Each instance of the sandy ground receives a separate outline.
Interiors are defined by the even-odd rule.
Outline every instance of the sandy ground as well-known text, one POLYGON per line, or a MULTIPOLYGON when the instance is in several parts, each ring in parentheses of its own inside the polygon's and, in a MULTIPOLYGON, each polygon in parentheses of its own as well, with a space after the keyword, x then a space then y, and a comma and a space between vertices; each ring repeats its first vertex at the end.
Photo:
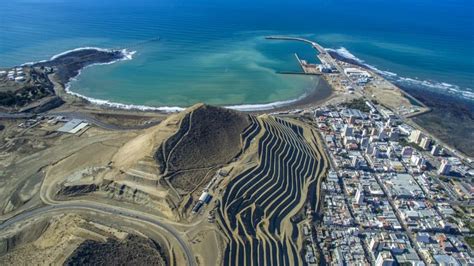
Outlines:
MULTIPOLYGON (((25 222, 23 225, 12 228, 0 233, 0 243, 4 243, 8 238, 10 243, 8 254, 0 253, 0 264, 5 265, 31 265, 31 263, 38 265, 63 265, 64 261, 69 257, 78 246, 86 240, 92 240, 100 243, 104 243, 109 239, 115 239, 119 241, 123 241, 131 234, 137 235, 147 238, 148 235, 162 247, 169 251, 170 243, 166 241, 158 234, 131 222, 123 221, 112 222, 108 217, 100 217, 100 215, 88 216, 91 214, 83 214, 86 215, 72 214, 54 214, 38 219, 25 222), (139 233, 137 229, 147 234, 139 233)), ((179 256, 164 254, 171 259, 181 264, 179 256)))

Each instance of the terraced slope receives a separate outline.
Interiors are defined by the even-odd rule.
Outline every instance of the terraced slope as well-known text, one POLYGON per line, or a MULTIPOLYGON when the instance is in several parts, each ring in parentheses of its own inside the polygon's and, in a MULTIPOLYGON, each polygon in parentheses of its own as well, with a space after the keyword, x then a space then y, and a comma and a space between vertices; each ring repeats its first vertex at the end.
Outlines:
POLYGON ((280 119, 266 116, 253 119, 252 123, 242 135, 243 146, 247 149, 246 153, 252 153, 252 144, 257 146, 259 161, 257 165, 241 172, 230 181, 223 195, 217 215, 218 223, 228 240, 224 255, 223 265, 298 265, 304 263, 295 244, 295 237, 299 235, 290 220, 305 204, 310 186, 315 186, 317 182, 327 171, 328 165, 327 160, 311 129, 301 127, 295 123, 280 119))

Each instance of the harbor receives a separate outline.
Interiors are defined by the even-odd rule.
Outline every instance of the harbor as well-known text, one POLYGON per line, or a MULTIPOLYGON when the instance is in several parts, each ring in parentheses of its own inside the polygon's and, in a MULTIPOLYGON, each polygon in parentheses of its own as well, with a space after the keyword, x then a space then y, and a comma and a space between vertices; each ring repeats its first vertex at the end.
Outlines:
MULTIPOLYGON (((407 118, 415 117, 432 110, 423 103, 405 91, 388 81, 376 71, 336 59, 320 44, 311 40, 297 37, 283 36, 266 36, 265 39, 269 40, 302 42, 310 45, 316 52, 315 58, 320 63, 311 63, 307 60, 299 57, 296 53, 294 54, 297 61, 303 72, 276 72, 282 74, 318 75, 325 79, 336 92, 340 95, 352 95, 378 102, 385 108, 398 115, 407 118)), ((347 98, 342 96, 341 99, 347 98)))

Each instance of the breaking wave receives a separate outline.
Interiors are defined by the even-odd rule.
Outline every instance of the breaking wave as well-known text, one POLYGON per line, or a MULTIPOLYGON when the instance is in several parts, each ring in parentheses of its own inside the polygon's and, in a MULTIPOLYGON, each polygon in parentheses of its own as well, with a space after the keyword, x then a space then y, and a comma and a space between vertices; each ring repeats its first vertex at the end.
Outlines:
MULTIPOLYGON (((21 65, 24 66, 33 65, 39 63, 43 63, 54 60, 60 57, 70 53, 85 50, 94 50, 102 52, 111 52, 114 50, 109 49, 94 47, 79 47, 81 48, 77 48, 65 51, 55 55, 50 58, 51 59, 37 61, 33 62, 28 62, 21 65)), ((126 49, 122 49, 121 52, 123 56, 122 58, 110 62, 104 63, 102 63, 92 64, 88 66, 99 65, 106 65, 115 63, 119 61, 129 60, 133 59, 133 55, 137 52, 135 51, 129 51, 126 49)))
MULTIPOLYGON (((178 112, 183 110, 186 108, 175 106, 166 106, 156 107, 143 105, 127 104, 121 103, 89 97, 78 93, 71 90, 70 82, 75 80, 81 73, 81 69, 77 76, 71 79, 66 85, 65 90, 67 93, 86 100, 94 104, 106 107, 130 110, 151 111, 174 112, 178 112)), ((235 105, 223 106, 226 108, 242 111, 263 111, 285 106, 296 102, 306 97, 306 93, 294 99, 261 104, 249 104, 235 105)), ((113 64, 119 61, 132 60, 136 51, 128 51, 124 49, 122 51, 123 57, 117 60, 105 63, 97 63, 86 66, 85 68, 97 65, 106 65, 113 64)), ((112 50, 94 47, 83 47, 64 52, 54 56, 49 60, 53 60, 63 55, 73 52, 88 49, 95 49, 99 51, 110 51, 112 50)))
POLYGON ((186 108, 178 107, 169 107, 165 106, 161 107, 156 107, 141 105, 126 104, 114 102, 108 100, 104 100, 88 97, 70 90, 70 85, 67 85, 65 89, 66 92, 70 94, 84 99, 94 104, 107 107, 121 109, 129 110, 152 111, 174 112, 178 112, 183 110, 186 108))
MULTIPOLYGON (((136 51, 129 51, 124 48, 121 52, 123 56, 119 59, 105 63, 99 63, 91 64, 80 70, 77 75, 70 80, 66 85, 65 90, 67 93, 86 100, 94 104, 107 107, 113 108, 130 110, 151 111, 177 112, 185 109, 181 107, 170 107, 166 106, 160 107, 156 107, 141 105, 126 104, 122 103, 114 102, 107 100, 98 99, 86 96, 72 91, 71 89, 70 82, 75 81, 78 76, 80 75, 82 70, 86 68, 98 65, 108 65, 113 64, 120 61, 132 60, 134 55, 136 54, 136 51)), ((59 57, 69 53, 82 50, 86 50, 93 49, 99 51, 109 52, 113 50, 94 47, 80 47, 82 48, 73 49, 53 56, 50 60, 53 60, 59 57)))
POLYGON ((461 89, 458 85, 451 84, 443 82, 439 82, 430 80, 421 80, 413 78, 402 77, 395 73, 388 71, 381 70, 372 65, 368 64, 363 60, 357 57, 344 47, 341 47, 337 49, 332 49, 328 48, 325 50, 335 53, 341 57, 347 59, 352 60, 365 67, 374 71, 378 73, 388 80, 392 82, 407 86, 423 88, 445 93, 455 96, 464 98, 468 100, 474 100, 474 92, 469 88, 466 90, 461 89))
POLYGON ((262 111, 269 110, 289 105, 298 101, 299 101, 307 96, 307 94, 304 94, 299 97, 294 99, 283 101, 279 101, 263 104, 248 104, 236 105, 224 106, 227 108, 240 111, 262 111))

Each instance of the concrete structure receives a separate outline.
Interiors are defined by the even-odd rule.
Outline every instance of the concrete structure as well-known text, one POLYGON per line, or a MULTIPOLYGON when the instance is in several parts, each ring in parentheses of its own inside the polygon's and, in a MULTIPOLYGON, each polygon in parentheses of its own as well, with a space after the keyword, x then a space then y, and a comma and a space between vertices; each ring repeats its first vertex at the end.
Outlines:
POLYGON ((343 130, 342 136, 347 137, 349 137, 353 135, 353 128, 350 126, 346 125, 343 130))
POLYGON ((441 163, 440 168, 439 166, 438 174, 442 175, 446 175, 450 173, 451 171, 452 166, 449 162, 448 160, 443 160, 441 163))
POLYGON ((413 154, 413 148, 409 146, 407 146, 403 148, 401 152, 402 157, 411 157, 413 154))
POLYGON ((419 130, 413 130, 410 135, 409 140, 411 142, 417 144, 419 144, 423 136, 421 131, 419 130))
POLYGON ((422 138, 419 145, 423 150, 429 150, 430 144, 431 146, 431 142, 430 138, 429 138, 425 136, 426 137, 422 137, 422 138))
POLYGON ((203 192, 200 197, 199 200, 200 201, 201 201, 206 204, 208 204, 211 198, 212 198, 210 194, 207 192, 203 192))
POLYGON ((424 195, 422 190, 411 175, 407 174, 398 174, 384 177, 384 184, 391 195, 395 198, 418 198, 424 195))
POLYGON ((79 119, 72 119, 57 130, 57 131, 66 133, 75 134, 81 130, 81 129, 85 128, 88 124, 79 119))
POLYGON ((380 252, 377 258, 375 265, 378 266, 389 266, 396 265, 396 263, 392 255, 389 251, 384 251, 380 252))
POLYGON ((345 68, 344 71, 345 74, 350 77, 355 77, 360 78, 358 77, 370 78, 372 77, 369 72, 366 71, 358 68, 345 68))
POLYGON ((431 154, 434 156, 442 155, 441 154, 441 152, 442 148, 438 145, 434 145, 431 150, 431 154))
POLYGON ((358 205, 361 205, 363 203, 364 197, 362 185, 359 185, 359 186, 356 192, 354 200, 355 201, 354 203, 358 205))

